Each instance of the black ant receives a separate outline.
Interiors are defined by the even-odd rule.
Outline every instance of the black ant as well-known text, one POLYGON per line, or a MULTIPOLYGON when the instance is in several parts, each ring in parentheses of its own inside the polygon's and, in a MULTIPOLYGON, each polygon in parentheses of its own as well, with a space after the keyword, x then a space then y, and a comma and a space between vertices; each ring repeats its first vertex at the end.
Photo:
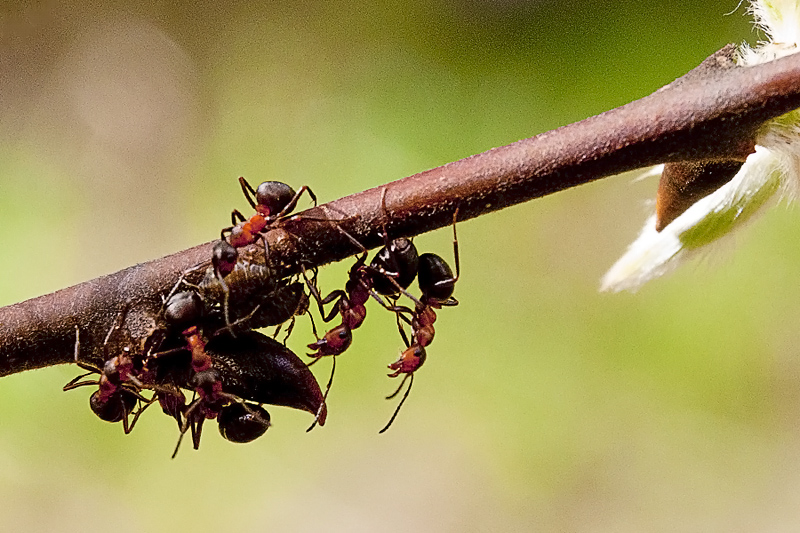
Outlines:
MULTIPOLYGON (((181 433, 173 455, 175 458, 184 434, 191 428, 193 447, 198 450, 204 421, 216 418, 231 404, 237 403, 243 406, 252 416, 254 424, 261 424, 265 432, 270 422, 262 418, 259 411, 250 409, 240 397, 223 391, 222 377, 215 365, 212 357, 206 350, 206 344, 200 332, 199 326, 205 311, 202 299, 194 291, 184 291, 172 295, 166 303, 164 314, 165 321, 170 328, 181 331, 185 341, 185 349, 190 352, 192 373, 188 383, 194 390, 196 397, 188 406, 179 407, 183 412, 184 420, 180 429, 181 433)), ((237 421, 241 417, 236 414, 230 422, 233 435, 241 431, 237 421)), ((163 356, 171 352, 163 352, 153 357, 163 356)))
POLYGON ((254 190, 244 177, 240 177, 239 181, 245 196, 256 213, 248 219, 237 210, 232 211, 232 226, 222 230, 220 239, 225 240, 225 235, 229 233, 228 242, 235 248, 240 248, 255 243, 266 228, 292 211, 296 206, 303 193, 307 192, 316 206, 317 199, 313 192, 308 186, 303 186, 297 193, 286 183, 274 181, 267 181, 262 183, 254 190))
MULTIPOLYGON (((134 359, 128 346, 124 347, 121 353, 107 360, 102 369, 83 362, 79 361, 80 345, 79 329, 76 325, 76 336, 74 352, 75 364, 88 372, 77 377, 62 387, 65 392, 82 386, 97 385, 98 389, 90 397, 89 401, 91 410, 101 419, 108 422, 122 422, 125 435, 131 433, 140 415, 154 400, 141 396, 142 384, 135 376, 138 372, 135 368, 134 359), (95 380, 83 380, 91 374, 99 374, 99 378, 95 380), (142 402, 142 406, 135 410, 138 402, 142 402), (133 414, 133 420, 129 421, 130 414, 133 414)), ((108 343, 112 332, 119 328, 118 324, 111 328, 104 342, 104 348, 108 343)))
POLYGON ((331 387, 335 371, 336 356, 342 354, 352 344, 352 330, 361 326, 366 316, 366 303, 370 296, 374 297, 381 305, 390 310, 395 309, 383 300, 376 292, 386 296, 394 295, 408 287, 416 275, 419 259, 416 248, 410 240, 403 238, 396 239, 380 249, 369 265, 366 264, 367 250, 353 237, 341 230, 362 249, 362 253, 350 269, 344 290, 336 290, 321 299, 313 284, 308 285, 317 300, 323 320, 327 322, 332 321, 338 312, 343 321, 316 341, 307 346, 316 351, 307 355, 316 359, 309 364, 314 363, 324 356, 333 356, 331 373, 324 396, 326 400, 331 387), (330 313, 325 315, 323 305, 336 302, 330 313))
POLYGON ((223 407, 218 416, 218 426, 220 434, 227 440, 236 443, 248 443, 262 436, 270 426, 270 416, 266 409, 257 404, 248 403, 244 404, 238 403, 233 403, 223 407))
POLYGON ((388 366, 393 371, 388 377, 397 377, 404 373, 403 379, 395 392, 386 398, 391 400, 401 391, 407 379, 409 384, 401 400, 389 421, 379 433, 385 432, 392 424, 410 393, 415 372, 424 364, 427 356, 425 348, 432 342, 435 334, 434 324, 437 318, 435 310, 447 306, 454 306, 459 304, 453 296, 455 285, 460 275, 460 266, 456 228, 457 208, 453 218, 453 228, 454 238, 453 243, 456 272, 455 277, 451 268, 444 259, 434 253, 425 253, 420 256, 417 277, 421 295, 420 299, 413 298, 415 305, 414 309, 397 305, 393 309, 411 325, 413 342, 409 341, 402 327, 398 321, 400 333, 407 347, 396 361, 388 366))

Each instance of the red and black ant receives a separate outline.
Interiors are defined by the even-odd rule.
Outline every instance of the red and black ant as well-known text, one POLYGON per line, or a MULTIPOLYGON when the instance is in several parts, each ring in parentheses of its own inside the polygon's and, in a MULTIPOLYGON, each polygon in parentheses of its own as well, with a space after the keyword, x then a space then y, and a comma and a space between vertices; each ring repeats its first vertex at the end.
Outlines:
MULTIPOLYGON (((110 422, 122 422, 125 435, 131 433, 140 415, 154 400, 141 396, 142 384, 135 376, 140 372, 135 369, 134 358, 128 346, 124 347, 121 353, 106 360, 102 369, 79 360, 80 346, 80 338, 79 329, 76 325, 76 336, 74 353, 75 363, 88 372, 77 377, 63 387, 64 392, 83 386, 97 385, 98 389, 90 397, 90 409, 102 420, 110 422), (95 380, 83 380, 91 374, 99 374, 99 378, 95 380), (133 420, 129 421, 129 415, 133 415, 133 420)), ((119 324, 115 324, 108 333, 104 343, 105 348, 113 331, 119 328, 119 324)))
POLYGON ((297 193, 286 183, 274 181, 268 181, 261 183, 255 191, 244 177, 240 177, 239 181, 245 196, 256 213, 247 219, 239 210, 233 210, 231 216, 232 226, 225 228, 221 231, 221 240, 227 240, 235 248, 241 248, 255 243, 265 230, 275 222, 287 215, 294 209, 303 193, 307 192, 316 206, 317 199, 313 192, 308 186, 303 186, 297 193))
MULTIPOLYGON (((231 404, 237 403, 243 406, 251 415, 245 423, 235 410, 232 414, 227 414, 224 426, 231 423, 231 435, 237 435, 245 431, 249 436, 254 433, 252 426, 260 424, 264 432, 269 425, 269 420, 261 417, 260 411, 252 409, 238 396, 223 391, 222 377, 206 347, 206 343, 201 334, 199 325, 205 313, 203 302, 199 295, 192 291, 184 291, 172 295, 166 303, 164 314, 165 321, 171 329, 180 331, 185 341, 184 349, 190 351, 192 372, 188 385, 195 390, 196 397, 189 405, 180 407, 184 418, 179 439, 172 457, 177 454, 183 435, 191 428, 193 447, 198 450, 204 421, 216 418, 231 404)), ((162 357, 172 351, 155 354, 153 357, 162 357)))
POLYGON ((304 186, 297 192, 285 183, 274 181, 262 182, 255 191, 244 177, 240 177, 239 182, 245 197, 256 212, 248 218, 235 208, 231 214, 231 226, 224 228, 221 232, 221 240, 215 244, 212 253, 212 264, 213 270, 223 289, 223 305, 226 324, 230 326, 228 314, 228 287, 224 280, 235 268, 238 258, 238 249, 255 243, 258 239, 262 238, 266 255, 268 249, 264 233, 276 222, 293 211, 303 193, 307 192, 316 206, 318 200, 310 187, 304 186))
POLYGON ((371 295, 388 310, 393 308, 374 293, 392 297, 410 285, 417 273, 419 258, 416 248, 409 239, 399 238, 381 248, 369 265, 366 265, 367 251, 358 243, 364 251, 350 269, 344 290, 335 290, 322 299, 315 293, 324 322, 332 321, 337 313, 343 318, 341 324, 327 332, 324 336, 308 346, 316 351, 308 356, 317 358, 327 355, 339 355, 348 348, 352 340, 351 330, 360 327, 366 316, 365 304, 371 295), (323 310, 323 306, 332 302, 336 302, 332 310, 326 316, 323 310))
POLYGON ((316 359, 309 365, 314 363, 324 356, 333 356, 331 373, 324 396, 326 400, 331 387, 335 371, 336 356, 341 354, 352 344, 352 330, 361 326, 366 316, 366 302, 371 296, 387 309, 395 310, 377 294, 393 296, 408 287, 416 275, 419 259, 416 248, 410 240, 403 238, 396 239, 380 249, 369 265, 366 264, 367 250, 354 238, 345 232, 348 237, 362 249, 362 253, 350 269, 344 290, 336 290, 321 299, 313 284, 308 284, 317 301, 323 321, 330 322, 338 313, 341 317, 341 323, 315 342, 307 346, 316 351, 307 355, 316 359), (335 302, 333 309, 325 316, 323 305, 335 302))
POLYGON ((435 334, 434 324, 437 318, 435 310, 447 306, 458 306, 458 301, 453 297, 454 287, 460 275, 460 265, 456 227, 457 209, 453 219, 454 238, 453 243, 456 272, 455 277, 451 268, 444 259, 434 253, 425 253, 420 256, 417 277, 421 295, 419 299, 413 298, 415 305, 413 310, 404 306, 396 306, 392 309, 411 325, 413 342, 409 341, 399 321, 398 324, 400 332, 407 347, 396 361, 388 366, 393 371, 388 377, 404 376, 399 388, 386 399, 392 399, 401 391, 407 379, 409 384, 401 400, 389 421, 379 433, 385 432, 392 424, 410 393, 415 372, 424 364, 427 356, 425 348, 432 342, 435 334))

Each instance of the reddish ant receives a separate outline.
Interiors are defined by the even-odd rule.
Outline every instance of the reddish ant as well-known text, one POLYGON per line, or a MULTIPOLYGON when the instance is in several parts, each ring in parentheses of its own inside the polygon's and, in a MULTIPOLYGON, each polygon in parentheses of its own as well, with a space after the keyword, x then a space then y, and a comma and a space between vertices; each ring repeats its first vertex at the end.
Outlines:
MULTIPOLYGON (((189 384, 194 390, 197 397, 188 405, 180 408, 185 418, 180 429, 180 436, 172 458, 177 454, 183 435, 191 428, 193 447, 198 450, 204 421, 216 418, 232 403, 239 403, 252 415, 246 422, 240 420, 241 416, 236 414, 228 415, 226 426, 230 423, 232 436, 244 432, 249 435, 255 432, 251 426, 259 423, 265 432, 270 420, 262 418, 260 412, 252 409, 238 396, 224 392, 221 373, 214 366, 212 358, 206 350, 206 344, 200 332, 198 324, 202 319, 205 312, 203 301, 198 294, 189 290, 172 295, 166 303, 164 318, 170 328, 181 331, 185 341, 185 349, 190 352, 192 373, 189 384)), ((163 352, 153 357, 163 356, 171 352, 163 352)))
POLYGON ((401 391, 407 379, 409 384, 401 400, 389 421, 379 433, 385 432, 392 424, 410 393, 415 372, 424 364, 427 356, 425 348, 432 342, 435 334, 434 324, 437 318, 435 310, 447 306, 458 306, 458 301, 453 297, 454 287, 460 275, 460 264, 456 228, 457 208, 453 218, 453 243, 456 272, 454 277, 452 270, 445 260, 436 254, 428 253, 420 255, 417 277, 421 295, 420 299, 413 298, 415 305, 414 309, 402 306, 396 306, 392 309, 411 325, 413 342, 410 342, 399 322, 398 324, 401 335, 407 347, 396 361, 388 366, 393 371, 388 377, 396 377, 404 373, 403 379, 396 391, 386 398, 391 400, 401 391))
POLYGON ((309 366, 324 356, 333 356, 331 373, 324 396, 326 400, 331 387, 335 371, 336 356, 341 354, 352 344, 352 330, 361 326, 366 316, 366 303, 370 296, 374 297, 381 305, 390 310, 395 309, 384 301, 376 292, 386 296, 394 295, 408 287, 416 275, 419 258, 416 248, 410 240, 403 238, 396 239, 380 249, 369 265, 366 264, 367 250, 354 238, 342 230, 340 230, 362 249, 362 253, 349 271, 345 289, 333 291, 324 298, 320 297, 313 284, 308 284, 317 301, 323 320, 327 322, 332 321, 338 312, 342 319, 341 324, 330 330, 315 342, 307 346, 316 351, 307 355, 316 359, 309 366), (336 301, 331 312, 325 315, 323 305, 336 301))
MULTIPOLYGON (((134 375, 138 373, 134 367, 134 360, 129 347, 124 347, 122 353, 108 359, 102 369, 79 360, 80 346, 79 329, 76 325, 76 336, 74 352, 75 363, 88 373, 79 376, 72 380, 63 387, 64 392, 83 386, 97 385, 98 389, 90 397, 90 408, 100 419, 110 422, 122 422, 125 435, 131 433, 140 415, 154 400, 145 398, 140 392, 144 386, 134 375), (99 374, 99 378, 95 380, 83 380, 91 374, 99 374), (143 404, 136 410, 138 401, 143 404), (129 417, 133 413, 133 420, 129 422, 129 417)), ((104 343, 104 348, 108 343, 112 332, 119 328, 119 324, 115 324, 108 333, 104 343)))
POLYGON ((394 309, 374 293, 388 296, 392 296, 408 287, 416 275, 419 262, 419 257, 415 246, 408 239, 398 238, 381 248, 370 264, 366 266, 367 250, 351 237, 363 250, 362 254, 349 270, 348 277, 344 290, 336 290, 321 299, 312 287, 312 292, 317 299, 324 322, 332 321, 338 312, 342 318, 341 325, 328 331, 324 337, 307 346, 317 352, 307 355, 317 358, 327 355, 339 355, 348 348, 352 340, 350 331, 361 326, 366 316, 365 302, 372 296, 387 309, 394 309), (323 305, 336 302, 329 314, 325 315, 323 305))
POLYGON ((318 200, 310 187, 304 186, 297 192, 285 183, 274 181, 262 182, 255 191, 244 177, 239 177, 239 183, 248 202, 256 212, 249 219, 235 208, 231 214, 231 225, 221 231, 221 240, 215 244, 212 254, 212 262, 213 270, 221 285, 224 296, 223 308, 227 326, 231 327, 228 312, 229 291, 224 278, 233 271, 238 259, 238 249, 253 244, 261 237, 264 244, 265 253, 267 253, 267 243, 264 234, 267 229, 294 209, 303 193, 307 192, 316 206, 318 200))
POLYGON ((240 177, 239 181, 245 196, 256 213, 248 219, 237 210, 233 210, 231 217, 232 226, 222 230, 221 239, 226 240, 225 234, 229 234, 228 239, 229 244, 235 248, 240 248, 255 243, 268 227, 291 212, 296 206, 303 192, 307 192, 316 206, 317 199, 310 187, 304 186, 297 192, 285 183, 274 181, 267 181, 260 184, 255 191, 244 177, 240 177))

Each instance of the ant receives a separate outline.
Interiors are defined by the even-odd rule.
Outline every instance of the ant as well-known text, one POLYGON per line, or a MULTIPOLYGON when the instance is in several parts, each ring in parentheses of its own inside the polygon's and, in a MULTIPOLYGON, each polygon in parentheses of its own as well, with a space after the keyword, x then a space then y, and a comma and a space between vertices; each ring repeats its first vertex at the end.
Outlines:
MULTIPOLYGON (((230 426, 231 435, 236 435, 243 432, 251 436, 254 432, 251 426, 255 424, 263 427, 262 435, 269 425, 268 414, 265 419, 259 411, 252 408, 237 396, 223 391, 222 377, 211 356, 206 350, 206 343, 201 334, 198 324, 203 318, 205 311, 202 299, 196 292, 184 291, 172 295, 166 303, 164 314, 165 321, 170 328, 180 331, 185 341, 185 349, 190 352, 192 373, 188 384, 194 389, 195 397, 189 405, 181 405, 177 410, 182 411, 184 419, 180 429, 180 435, 172 458, 177 454, 184 434, 191 428, 194 450, 199 448, 203 424, 206 419, 214 419, 226 411, 226 421, 222 427, 230 426), (226 410, 232 403, 239 403, 251 416, 245 421, 240 420, 243 416, 226 410)), ((153 355, 159 357, 172 351, 153 355)), ((179 414, 174 417, 180 422, 179 414)))
POLYGON ((232 211, 232 226, 222 230, 220 239, 225 240, 225 235, 229 233, 228 242, 235 248, 240 248, 255 243, 261 233, 273 223, 290 213, 296 206, 303 193, 307 192, 316 206, 318 200, 313 192, 308 186, 303 186, 297 193, 286 183, 274 181, 266 181, 262 183, 254 190, 244 177, 239 177, 239 182, 246 198, 256 213, 248 219, 237 210, 232 211))
POLYGON ((244 177, 239 177, 239 183, 248 202, 256 212, 249 219, 235 208, 230 215, 232 225, 221 230, 220 239, 215 245, 212 251, 212 262, 213 272, 219 281, 224 294, 223 303, 226 325, 230 326, 228 311, 229 290, 224 280, 234 269, 238 260, 238 249, 253 244, 261 237, 264 244, 265 253, 267 253, 267 243, 264 234, 265 230, 292 211, 296 206, 303 193, 307 192, 317 206, 317 197, 308 186, 304 186, 297 192, 285 183, 274 181, 262 182, 255 191, 244 177))
MULTIPOLYGON (((76 364, 87 372, 72 380, 63 387, 64 392, 83 386, 97 385, 98 389, 90 397, 89 401, 91 410, 102 420, 109 422, 122 422, 125 435, 131 433, 140 415, 155 400, 146 398, 141 395, 142 383, 135 377, 136 373, 134 359, 128 346, 123 348, 122 353, 108 359, 102 368, 79 361, 80 345, 80 336, 79 327, 75 326, 76 336, 74 352, 74 359, 76 364), (91 374, 99 374, 99 378, 95 380, 83 380, 91 374), (133 420, 129 421, 130 414, 133 414, 133 420), (143 405, 135 409, 140 401, 143 405)), ((104 348, 108 343, 112 332, 119 328, 119 324, 115 324, 109 331, 104 342, 104 348)))
POLYGON ((339 289, 332 292, 324 298, 320 298, 319 293, 312 290, 320 308, 320 312, 325 322, 331 322, 338 312, 342 318, 341 324, 327 332, 324 336, 308 346, 317 352, 307 355, 318 358, 327 355, 339 355, 347 349, 352 341, 351 331, 361 326, 366 316, 365 302, 372 296, 387 309, 395 310, 374 293, 386 296, 393 296, 406 289, 416 276, 419 263, 419 257, 415 246, 410 240, 403 238, 396 239, 380 249, 370 264, 366 264, 367 250, 353 238, 349 237, 362 248, 362 254, 349 270, 348 277, 344 290, 339 289), (323 305, 336 302, 329 314, 325 315, 323 305))
POLYGON ((386 243, 378 252, 368 266, 366 262, 368 252, 356 239, 340 229, 348 238, 362 249, 362 253, 350 269, 344 290, 335 290, 322 299, 312 283, 308 284, 319 305, 320 312, 325 322, 331 322, 338 312, 342 319, 341 324, 326 332, 324 336, 307 347, 316 351, 306 355, 315 358, 309 365, 315 364, 322 356, 333 356, 331 373, 324 396, 326 400, 331 387, 335 372, 336 356, 342 354, 352 344, 352 330, 362 326, 366 316, 366 303, 370 296, 374 297, 381 305, 390 310, 395 309, 375 293, 387 296, 394 296, 409 286, 416 275, 419 261, 417 249, 409 239, 401 238, 386 243), (331 312, 325 315, 323 305, 336 301, 331 312))
POLYGON ((220 434, 227 440, 236 443, 248 443, 262 436, 270 426, 270 416, 266 409, 257 404, 249 403, 233 403, 222 408, 218 417, 218 426, 220 434))
POLYGON ((421 295, 420 299, 412 298, 416 304, 413 310, 404 306, 396 306, 392 309, 398 313, 398 327, 407 348, 394 363, 390 364, 389 368, 395 371, 388 376, 397 377, 404 373, 403 379, 396 391, 386 398, 391 399, 398 395, 408 379, 409 384, 401 400, 389 421, 379 433, 385 432, 392 424, 410 393, 413 382, 414 374, 425 362, 427 355, 425 348, 432 343, 435 333, 434 324, 437 318, 435 310, 447 306, 454 306, 459 304, 453 296, 455 285, 460 276, 460 264, 456 228, 457 208, 453 218, 453 246, 456 269, 455 277, 446 261, 438 255, 431 253, 425 253, 420 256, 417 277, 421 295), (410 342, 399 321, 400 316, 411 325, 413 342, 410 342))

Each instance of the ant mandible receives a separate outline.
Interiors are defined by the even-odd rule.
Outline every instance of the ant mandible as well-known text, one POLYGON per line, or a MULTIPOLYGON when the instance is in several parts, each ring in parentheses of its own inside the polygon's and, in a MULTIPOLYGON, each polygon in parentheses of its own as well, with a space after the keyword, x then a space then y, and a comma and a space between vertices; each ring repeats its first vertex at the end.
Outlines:
POLYGON ((456 306, 458 302, 452 295, 460 274, 460 265, 456 227, 458 209, 456 209, 453 219, 453 245, 456 273, 454 277, 452 270, 445 260, 436 254, 426 252, 420 256, 417 277, 421 295, 420 299, 413 298, 415 305, 414 309, 402 306, 392 308, 411 325, 413 342, 409 341, 402 327, 398 321, 399 330, 407 348, 394 363, 390 364, 389 368, 395 371, 388 376, 397 377, 404 373, 403 379, 396 391, 386 398, 391 399, 398 395, 408 379, 409 384, 401 400, 389 421, 378 433, 384 433, 392 424, 410 393, 415 372, 423 365, 427 357, 426 348, 433 340, 435 333, 434 324, 437 318, 435 310, 447 306, 456 306))

